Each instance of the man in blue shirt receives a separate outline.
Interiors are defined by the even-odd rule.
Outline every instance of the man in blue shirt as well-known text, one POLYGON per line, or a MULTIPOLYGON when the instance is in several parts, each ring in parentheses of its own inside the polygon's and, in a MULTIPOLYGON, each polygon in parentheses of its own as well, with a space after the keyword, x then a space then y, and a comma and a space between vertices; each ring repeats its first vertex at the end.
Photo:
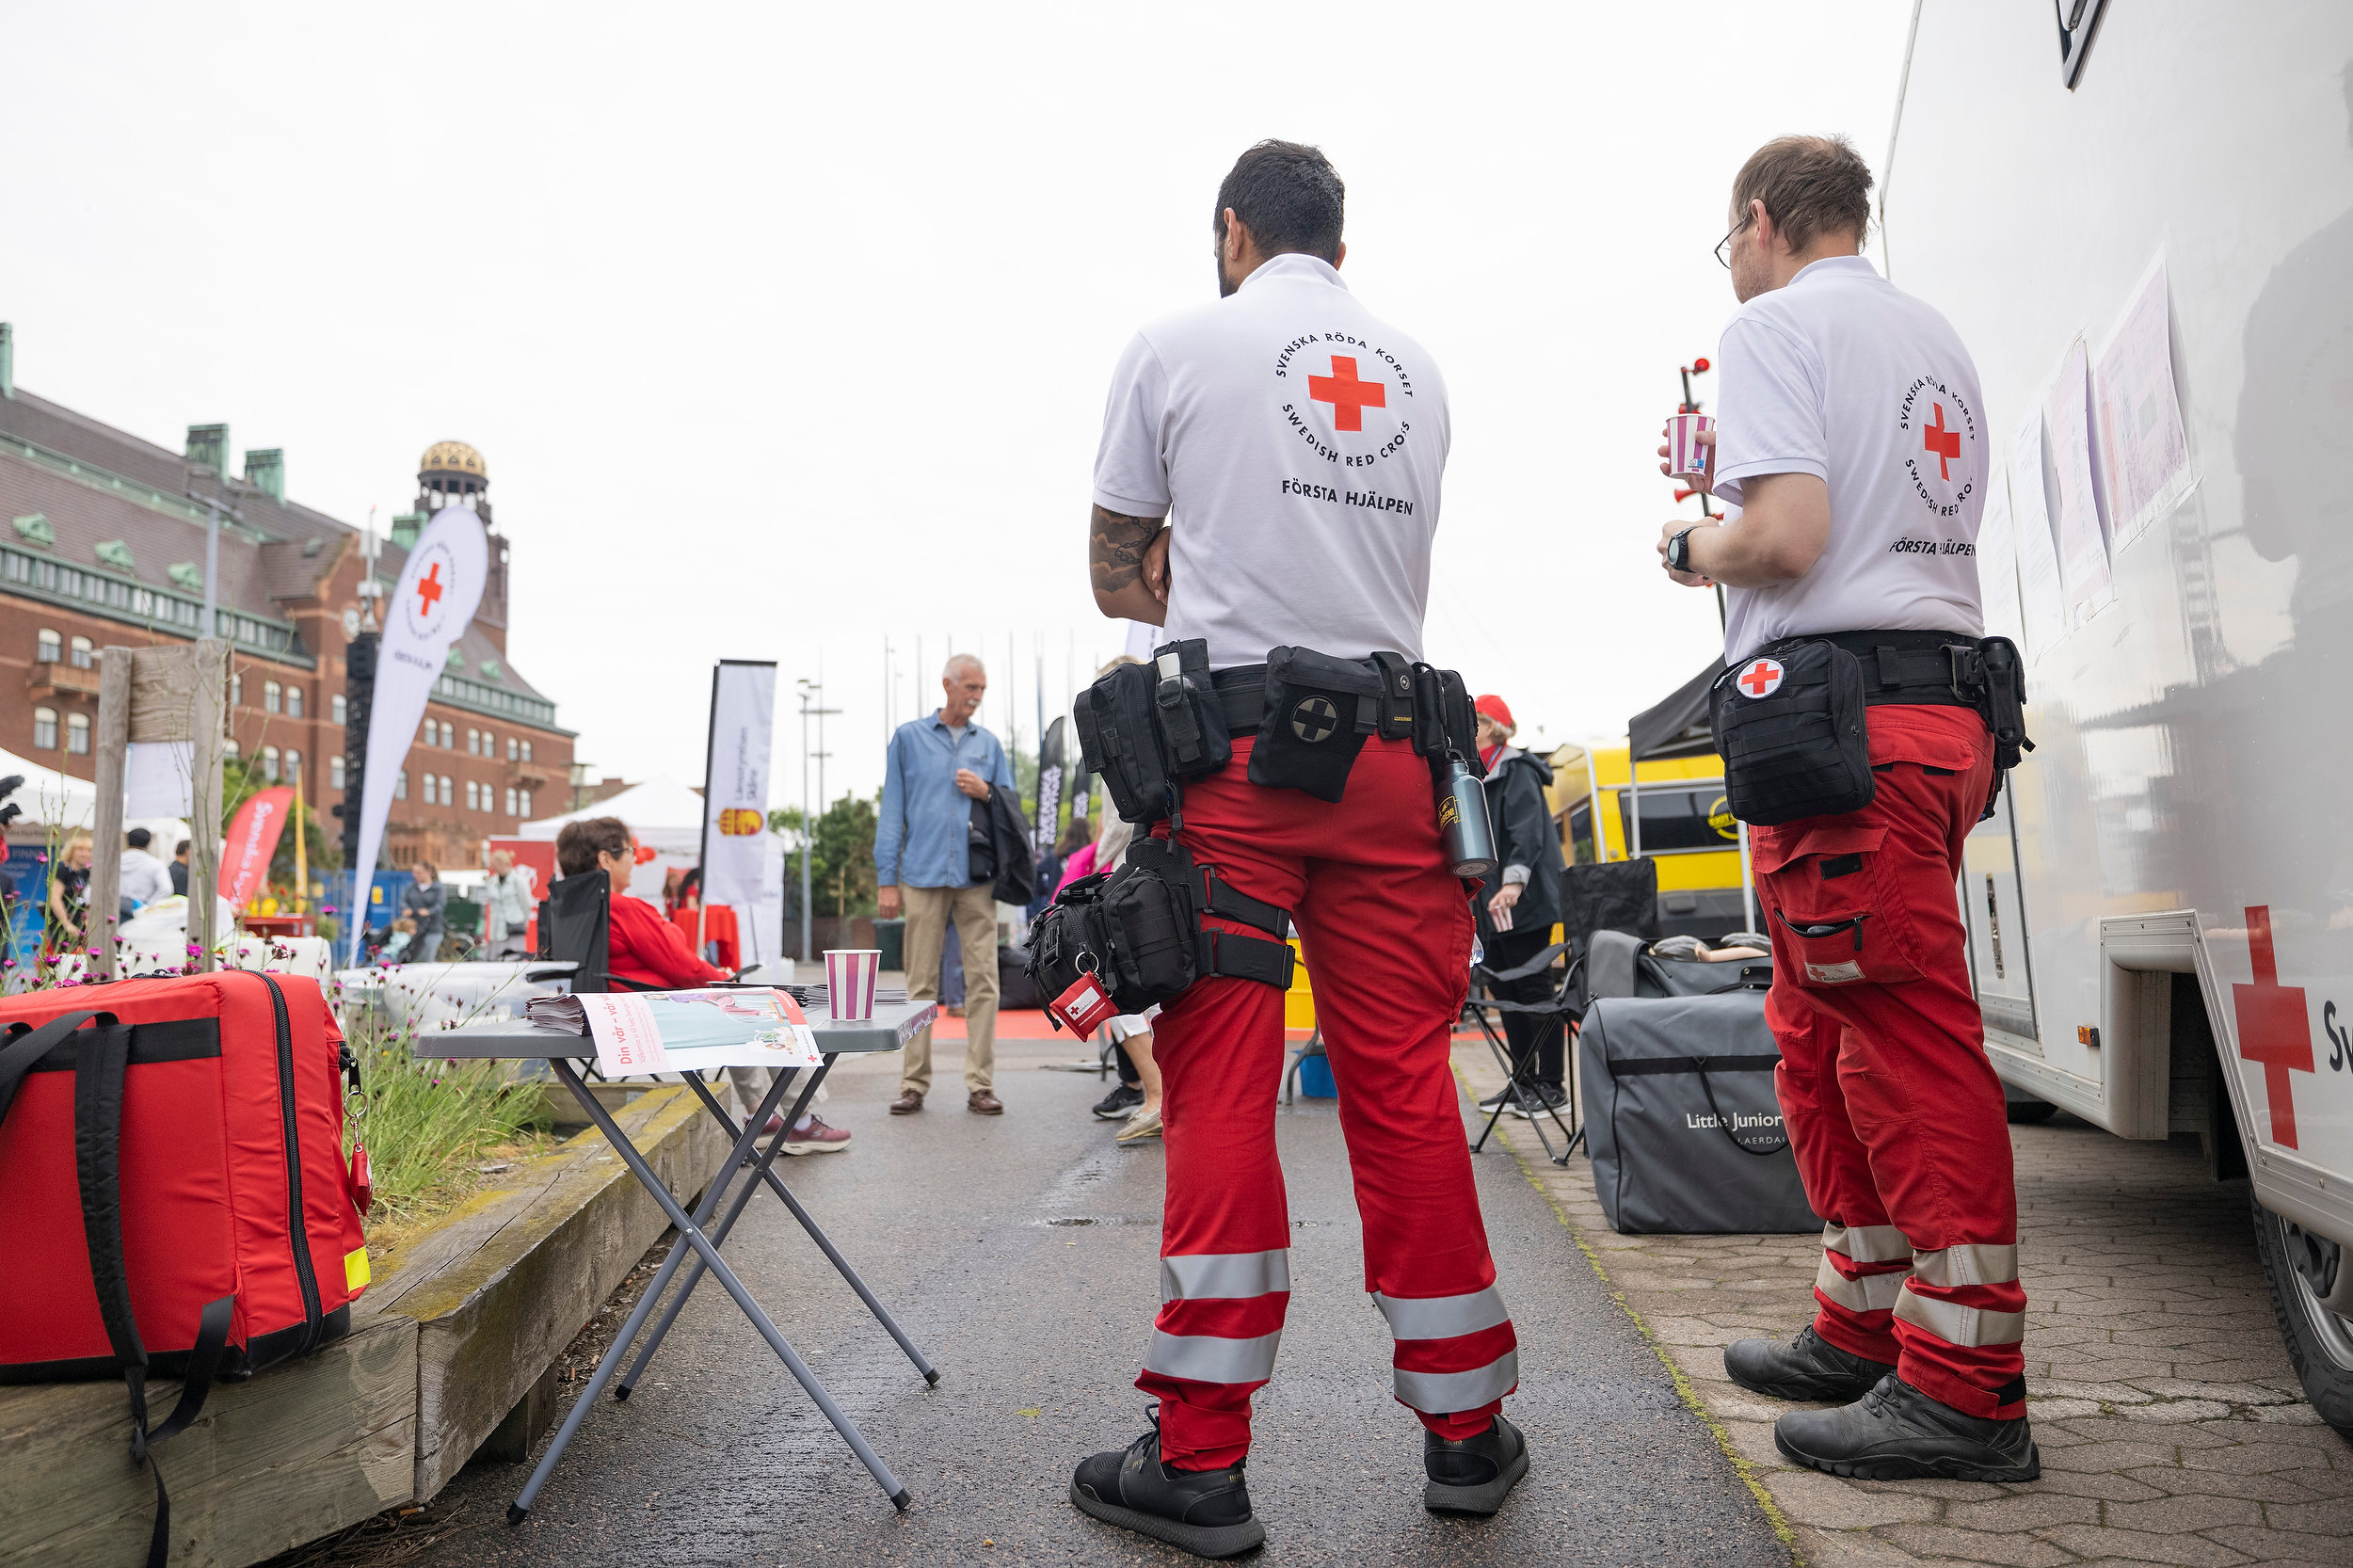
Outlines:
MULTIPOLYGON (((973 803, 987 800, 992 788, 1015 789, 1011 765, 999 740, 970 719, 986 691, 985 671, 977 657, 960 653, 951 658, 943 673, 944 704, 934 714, 901 726, 889 744, 874 848, 880 914, 888 920, 905 912, 904 960, 909 997, 920 1001, 937 998, 946 929, 952 918, 961 937, 966 984, 968 1109, 978 1114, 1000 1114, 1003 1104, 993 1093, 994 1024, 998 1002, 997 932, 993 885, 970 878, 969 831, 973 803)), ((920 1112, 931 1082, 931 1030, 927 1027, 906 1044, 903 1053, 903 1090, 889 1109, 894 1116, 920 1112)))

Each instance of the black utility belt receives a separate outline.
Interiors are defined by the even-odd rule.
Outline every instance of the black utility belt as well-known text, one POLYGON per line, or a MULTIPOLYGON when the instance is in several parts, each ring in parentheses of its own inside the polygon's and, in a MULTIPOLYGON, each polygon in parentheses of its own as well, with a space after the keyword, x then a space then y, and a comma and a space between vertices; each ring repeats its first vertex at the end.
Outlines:
POLYGON ((1100 776, 1122 820, 1141 825, 1179 817, 1182 781, 1220 771, 1231 760, 1234 737, 1254 736, 1247 777, 1264 787, 1295 789, 1337 804, 1354 761, 1369 738, 1404 739, 1438 771, 1447 760, 1476 756, 1476 719, 1463 677, 1385 651, 1352 661, 1300 648, 1274 648, 1264 664, 1209 672, 1205 640, 1192 638, 1157 648, 1149 664, 1119 665, 1102 676, 1077 697, 1075 714, 1085 767, 1100 776))
POLYGON ((1794 636, 1767 645, 1723 672, 1711 693, 1710 722, 1718 751, 1724 760, 1729 804, 1735 815, 1752 824, 1768 825, 1863 809, 1876 794, 1864 711, 1874 705, 1961 706, 1978 712, 1994 739, 1995 777, 1989 815, 2002 777, 2033 744, 2024 728, 2024 667, 2009 639, 1935 632, 1888 630, 1794 636))

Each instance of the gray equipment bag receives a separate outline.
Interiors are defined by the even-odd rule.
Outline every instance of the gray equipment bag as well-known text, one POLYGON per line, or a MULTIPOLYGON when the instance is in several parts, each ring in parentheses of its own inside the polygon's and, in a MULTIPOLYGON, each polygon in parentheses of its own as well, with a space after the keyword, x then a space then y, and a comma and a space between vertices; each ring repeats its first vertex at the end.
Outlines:
POLYGON ((1808 1206, 1776 1100, 1772 1070, 1781 1058, 1764 1017, 1765 993, 1744 988, 1708 996, 1605 999, 1593 1002, 1580 1029, 1578 1058, 1587 1135, 1598 1196, 1612 1228, 1623 1234, 1816 1233, 1823 1224, 1808 1206))

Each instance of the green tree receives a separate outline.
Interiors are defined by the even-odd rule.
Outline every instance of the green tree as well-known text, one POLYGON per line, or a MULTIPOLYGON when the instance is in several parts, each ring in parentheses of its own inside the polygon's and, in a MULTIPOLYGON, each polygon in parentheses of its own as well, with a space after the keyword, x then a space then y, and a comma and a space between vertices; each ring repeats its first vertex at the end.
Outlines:
MULTIPOLYGON (((842 915, 872 915, 875 911, 876 870, 872 856, 878 798, 845 794, 817 819, 809 870, 814 912, 842 915)), ((800 808, 784 808, 770 811, 769 827, 791 838, 787 871, 788 906, 798 911, 801 855, 808 839, 800 808)))
MULTIPOLYGON (((223 793, 222 832, 226 832, 237 810, 253 795, 272 786, 256 760, 225 758, 223 764, 223 793)), ((329 834, 328 825, 306 799, 301 812, 308 868, 314 880, 343 865, 340 839, 329 834)), ((281 834, 265 880, 275 888, 292 889, 296 878, 295 840, 290 833, 281 834)))

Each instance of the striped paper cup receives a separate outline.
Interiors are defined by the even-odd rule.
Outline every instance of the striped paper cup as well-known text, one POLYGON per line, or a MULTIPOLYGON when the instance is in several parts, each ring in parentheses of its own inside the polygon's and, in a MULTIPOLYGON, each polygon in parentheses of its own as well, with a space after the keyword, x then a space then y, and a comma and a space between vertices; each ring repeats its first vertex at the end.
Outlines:
POLYGON ((826 971, 830 1017, 836 1021, 867 1021, 872 1017, 881 954, 880 950, 826 950, 824 954, 826 971))
POLYGON ((1709 482, 1713 455, 1713 446, 1698 442, 1696 438, 1700 433, 1713 431, 1715 424, 1712 416, 1694 413, 1679 413, 1669 417, 1667 424, 1668 465, 1671 477, 1686 484, 1704 487, 1709 482))

